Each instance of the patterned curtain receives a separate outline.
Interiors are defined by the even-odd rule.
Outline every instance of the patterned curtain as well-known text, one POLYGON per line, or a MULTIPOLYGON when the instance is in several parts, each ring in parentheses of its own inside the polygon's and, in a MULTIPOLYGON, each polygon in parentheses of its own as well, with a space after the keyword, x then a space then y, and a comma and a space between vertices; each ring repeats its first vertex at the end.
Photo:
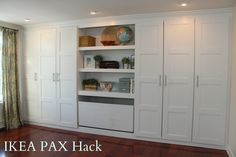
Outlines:
POLYGON ((7 28, 1 28, 3 35, 2 56, 2 74, 3 80, 2 84, 3 96, 3 100, 5 125, 7 130, 12 129, 19 128, 22 124, 22 122, 20 118, 19 105, 20 105, 19 86, 18 82, 19 82, 18 77, 18 73, 17 52, 17 32, 18 31, 7 28))

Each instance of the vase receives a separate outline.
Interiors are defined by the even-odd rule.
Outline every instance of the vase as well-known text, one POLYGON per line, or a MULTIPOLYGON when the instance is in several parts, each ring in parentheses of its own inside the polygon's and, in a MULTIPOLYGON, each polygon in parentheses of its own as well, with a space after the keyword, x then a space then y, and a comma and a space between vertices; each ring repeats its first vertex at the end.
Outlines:
POLYGON ((123 64, 123 68, 126 69, 130 68, 129 67, 129 64, 123 64))

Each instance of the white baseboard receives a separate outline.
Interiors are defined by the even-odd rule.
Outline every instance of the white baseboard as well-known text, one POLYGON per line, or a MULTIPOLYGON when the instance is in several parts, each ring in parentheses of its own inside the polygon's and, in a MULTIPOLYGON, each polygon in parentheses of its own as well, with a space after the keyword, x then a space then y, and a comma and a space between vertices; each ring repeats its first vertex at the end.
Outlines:
POLYGON ((236 157, 230 147, 228 147, 227 150, 226 150, 229 157, 236 157))
POLYGON ((133 134, 135 133, 129 133, 114 131, 106 130, 91 128, 82 127, 76 128, 71 128, 60 126, 53 125, 36 122, 25 121, 24 120, 25 124, 29 124, 41 126, 52 128, 60 129, 65 130, 79 132, 94 134, 99 135, 109 136, 123 138, 138 140, 155 142, 171 144, 183 145, 187 146, 200 147, 214 149, 227 150, 227 147, 225 146, 219 146, 213 145, 201 144, 189 142, 179 142, 167 140, 160 139, 146 138, 138 137, 133 134))

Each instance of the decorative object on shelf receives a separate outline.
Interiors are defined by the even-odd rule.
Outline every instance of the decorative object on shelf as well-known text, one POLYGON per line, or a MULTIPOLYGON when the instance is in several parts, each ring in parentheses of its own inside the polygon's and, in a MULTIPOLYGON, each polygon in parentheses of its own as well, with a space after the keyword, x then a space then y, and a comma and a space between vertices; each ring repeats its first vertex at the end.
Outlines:
POLYGON ((100 62, 103 61, 103 57, 100 55, 96 55, 95 57, 94 55, 95 64, 95 68, 98 68, 96 69, 100 68, 100 62))
POLYGON ((117 92, 115 93, 119 92, 119 82, 112 82, 112 92, 117 92))
POLYGON ((124 45, 128 43, 132 40, 133 36, 133 31, 129 28, 131 27, 125 26, 121 26, 123 27, 118 28, 117 33, 117 38, 122 45, 124 45))
POLYGON ((135 55, 131 55, 130 60, 130 67, 131 69, 135 69, 135 55))
POLYGON ((80 47, 84 47, 95 46, 96 44, 96 38, 91 36, 80 36, 79 39, 79 45, 80 47))
POLYGON ((100 42, 104 45, 102 46, 113 46, 118 44, 115 44, 115 41, 102 41, 100 42))
POLYGON ((124 70, 125 69, 129 69, 130 61, 129 57, 124 57, 123 59, 122 57, 122 62, 124 70))
POLYGON ((112 90, 112 86, 113 88, 112 82, 100 82, 100 87, 101 91, 107 92, 111 92, 112 90))
POLYGON ((131 78, 130 81, 130 93, 133 94, 134 94, 134 84, 135 86, 134 82, 134 78, 131 78))
POLYGON ((97 90, 97 86, 99 85, 98 81, 95 79, 86 79, 85 81, 84 79, 82 83, 84 90, 89 91, 96 91, 97 90))
POLYGON ((110 46, 119 45, 119 41, 117 39, 116 35, 118 27, 116 26, 108 26, 110 27, 106 27, 103 31, 101 37, 101 43, 105 46, 110 46))
POLYGON ((95 68, 95 63, 94 56, 92 55, 84 55, 84 68, 88 68, 91 69, 95 68))
POLYGON ((119 81, 119 92, 126 93, 130 93, 130 78, 120 78, 119 81))
POLYGON ((100 68, 107 69, 119 69, 119 62, 117 61, 101 61, 100 64, 100 68))

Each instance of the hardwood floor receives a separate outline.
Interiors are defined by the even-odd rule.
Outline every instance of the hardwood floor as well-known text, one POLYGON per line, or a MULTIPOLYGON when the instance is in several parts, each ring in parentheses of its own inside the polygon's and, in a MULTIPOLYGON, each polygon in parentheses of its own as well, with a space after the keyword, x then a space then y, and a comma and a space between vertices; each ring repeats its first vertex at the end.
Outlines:
MULTIPOLYGON (((30 125, 27 125, 19 129, 13 130, 8 132, 2 131, 0 133, 0 157, 79 157, 142 157, 228 157, 227 153, 222 150, 218 150, 185 146, 174 145, 149 142, 134 140, 130 140, 126 139, 103 136, 81 133, 48 128, 30 125), (31 151, 27 152, 14 152, 4 151, 5 147, 4 141, 27 141, 26 150, 30 141, 33 141, 36 151, 36 152, 31 151), (82 141, 86 144, 91 144, 95 142, 97 139, 102 145, 102 152, 86 152, 72 151, 72 141, 82 141), (45 141, 49 142, 54 141, 68 141, 67 145, 64 147, 70 151, 50 152, 46 151, 42 152, 40 150, 40 141, 45 141)), ((60 148, 61 145, 57 143, 55 147, 60 148)), ((19 149, 19 144, 16 144, 17 149, 19 149)))

